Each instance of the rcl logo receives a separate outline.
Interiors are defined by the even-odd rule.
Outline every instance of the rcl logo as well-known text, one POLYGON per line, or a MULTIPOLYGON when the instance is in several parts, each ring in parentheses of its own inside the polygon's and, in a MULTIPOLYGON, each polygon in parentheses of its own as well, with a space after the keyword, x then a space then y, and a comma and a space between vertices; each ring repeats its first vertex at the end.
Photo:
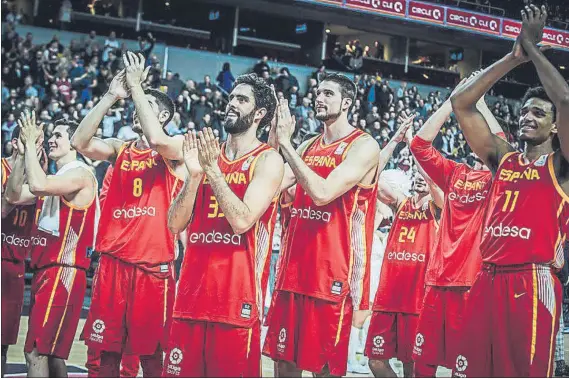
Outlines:
POLYGON ((438 9, 434 9, 434 10, 422 8, 417 6, 413 6, 411 9, 411 13, 418 15, 422 15, 436 20, 440 20, 441 18, 441 11, 438 9))
POLYGON ((397 1, 395 2, 376 0, 372 0, 372 4, 373 8, 379 8, 384 9, 393 10, 398 13, 401 13, 403 10, 403 5, 402 3, 397 1))
POLYGON ((489 29, 493 31, 497 31, 498 25, 495 20, 490 20, 490 21, 479 19, 475 16, 468 17, 460 15, 454 14, 450 14, 450 20, 458 22, 462 24, 469 25, 472 27, 479 27, 489 29))
POLYGON ((149 206, 151 207, 134 207, 127 209, 115 209, 113 212, 113 217, 116 219, 133 219, 138 217, 149 216, 153 217, 156 215, 156 211, 155 207, 149 206))

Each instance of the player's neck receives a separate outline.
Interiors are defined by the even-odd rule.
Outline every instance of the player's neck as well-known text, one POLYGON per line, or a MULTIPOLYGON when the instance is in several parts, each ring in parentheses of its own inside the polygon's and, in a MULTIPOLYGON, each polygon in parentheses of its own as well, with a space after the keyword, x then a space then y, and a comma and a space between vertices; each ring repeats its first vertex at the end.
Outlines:
POLYGON ((352 133, 356 129, 350 125, 345 115, 342 115, 336 119, 336 120, 324 123, 324 127, 323 138, 325 144, 331 144, 347 136, 352 133))
POLYGON ((523 154, 528 161, 533 161, 543 155, 551 154, 553 150, 551 139, 548 139, 543 143, 539 145, 532 145, 526 142, 525 149, 523 154))
POLYGON ((78 158, 75 151, 70 151, 69 153, 57 160, 55 162, 57 170, 58 171, 64 166, 69 163, 74 161, 78 158))
POLYGON ((236 160, 250 152, 259 146, 261 143, 256 136, 256 128, 250 128, 247 132, 238 134, 229 134, 225 146, 225 156, 230 160, 236 160))
POLYGON ((150 148, 150 146, 145 136, 143 135, 139 135, 139 139, 135 142, 135 147, 140 150, 145 150, 150 148))
POLYGON ((421 208, 423 204, 427 201, 427 198, 429 194, 428 192, 422 193, 415 192, 412 199, 414 204, 417 208, 421 208))

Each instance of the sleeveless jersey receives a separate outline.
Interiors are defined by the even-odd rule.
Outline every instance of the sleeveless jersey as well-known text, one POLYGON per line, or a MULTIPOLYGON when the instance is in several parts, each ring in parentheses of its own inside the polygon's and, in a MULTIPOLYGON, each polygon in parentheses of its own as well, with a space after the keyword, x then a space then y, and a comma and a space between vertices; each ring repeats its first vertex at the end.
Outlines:
POLYGON ((373 307, 373 311, 396 312, 418 314, 422 305, 425 289, 425 277, 426 267, 436 238, 437 226, 433 202, 429 201, 422 208, 417 208, 413 203, 412 198, 408 198, 400 205, 389 234, 380 275, 380 281, 373 307))
MULTIPOLYGON (((87 206, 81 207, 73 205, 60 195, 59 224, 59 236, 55 236, 38 228, 39 220, 43 205, 47 197, 38 197, 36 205, 36 215, 32 237, 35 242, 31 254, 31 268, 35 270, 50 266, 57 265, 75 267, 87 270, 90 265, 90 258, 94 243, 97 228, 96 219, 98 197, 96 193, 93 199, 87 206)), ((93 174, 96 191, 98 186, 93 174)))
POLYGON ((521 153, 509 153, 504 156, 494 179, 489 199, 481 248, 483 262, 499 265, 542 264, 549 264, 556 268, 562 268, 564 261, 563 248, 569 229, 569 198, 560 187, 554 172, 553 161, 554 153, 542 156, 528 164, 521 153))
MULTIPOLYGON (((25 259, 32 248, 34 242, 39 242, 31 237, 31 233, 34 221, 34 216, 36 204, 15 206, 12 210, 2 221, 2 226, 1 230, 2 238, 1 258, 8 260, 21 262, 25 259)), ((11 167, 6 159, 2 158, 1 162, 2 166, 2 193, 4 193, 8 178, 11 172, 11 167)))
MULTIPOLYGON (((250 327, 261 319, 268 279, 271 247, 277 209, 276 197, 265 212, 253 227, 241 235, 236 234, 225 217, 206 176, 204 176, 197 190, 193 217, 188 227, 188 243, 181 270, 178 284, 173 317, 224 323, 241 327, 250 327)), ((271 148, 265 144, 261 145, 241 158, 231 161, 225 155, 225 146, 223 146, 218 163, 228 185, 238 198, 243 199, 253 175, 256 163, 259 157, 271 148)))
POLYGON ((175 260, 175 237, 169 230, 167 226, 169 207, 183 181, 177 178, 172 169, 162 156, 152 149, 140 150, 135 147, 136 140, 123 145, 116 159, 101 218, 98 235, 97 248, 100 253, 106 254, 153 272, 169 272, 166 264, 175 260))
MULTIPOLYGON (((368 186, 358 184, 327 205, 317 206, 303 188, 298 185, 294 201, 290 208, 290 220, 285 242, 282 247, 285 252, 286 259, 282 263, 282 279, 277 289, 296 293, 334 302, 341 302, 350 292, 355 309, 369 309, 370 273, 370 262, 377 191, 377 174, 373 184, 368 186)), ((355 130, 349 135, 329 145, 324 144, 322 135, 315 138, 302 155, 304 162, 318 175, 325 178, 338 166, 342 163, 353 142, 366 134, 360 130, 355 130)))

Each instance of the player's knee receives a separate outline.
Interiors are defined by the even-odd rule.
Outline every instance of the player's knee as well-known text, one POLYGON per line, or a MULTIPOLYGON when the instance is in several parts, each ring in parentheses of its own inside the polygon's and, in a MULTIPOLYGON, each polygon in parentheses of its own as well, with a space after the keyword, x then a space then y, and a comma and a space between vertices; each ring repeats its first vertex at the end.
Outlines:
POLYGON ((370 368, 373 372, 380 371, 384 370, 389 367, 389 360, 380 360, 370 359, 368 363, 370 368))

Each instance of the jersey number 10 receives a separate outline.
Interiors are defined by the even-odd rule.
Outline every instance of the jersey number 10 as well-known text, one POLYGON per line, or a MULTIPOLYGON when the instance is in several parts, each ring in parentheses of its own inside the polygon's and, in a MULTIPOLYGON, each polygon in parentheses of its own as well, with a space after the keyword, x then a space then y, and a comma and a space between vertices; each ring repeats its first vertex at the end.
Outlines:
POLYGON ((27 220, 28 212, 25 210, 21 210, 17 208, 15 210, 15 214, 13 222, 13 225, 22 227, 25 226, 27 220))

